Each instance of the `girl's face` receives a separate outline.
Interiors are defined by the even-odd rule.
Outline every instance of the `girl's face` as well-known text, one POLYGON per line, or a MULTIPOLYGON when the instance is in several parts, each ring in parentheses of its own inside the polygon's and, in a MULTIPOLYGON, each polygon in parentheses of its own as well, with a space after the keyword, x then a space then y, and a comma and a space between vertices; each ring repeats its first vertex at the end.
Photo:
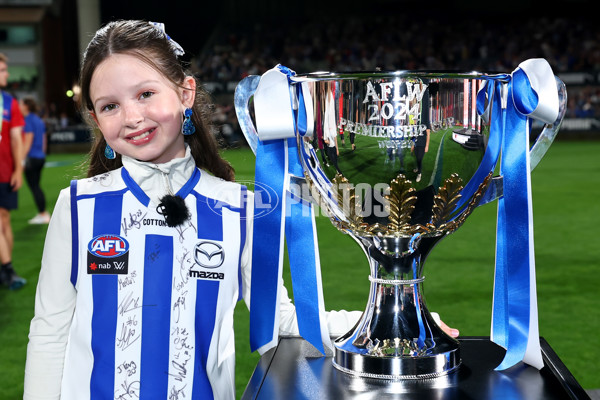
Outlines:
POLYGON ((192 106, 195 94, 195 80, 191 77, 186 77, 183 83, 184 89, 174 87, 172 83, 161 74, 144 62, 134 56, 125 54, 112 54, 96 67, 90 83, 90 95, 93 105, 92 115, 108 144, 116 152, 143 161, 163 163, 185 155, 185 147, 181 127, 184 109, 192 106))

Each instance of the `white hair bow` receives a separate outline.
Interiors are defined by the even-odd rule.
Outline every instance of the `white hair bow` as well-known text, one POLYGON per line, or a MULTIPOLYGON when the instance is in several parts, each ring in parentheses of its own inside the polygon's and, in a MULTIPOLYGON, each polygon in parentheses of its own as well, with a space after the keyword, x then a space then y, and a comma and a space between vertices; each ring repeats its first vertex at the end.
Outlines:
POLYGON ((164 23, 155 22, 151 22, 149 23, 162 32, 169 42, 172 48, 172 49, 176 56, 181 56, 185 53, 183 48, 166 33, 164 23))

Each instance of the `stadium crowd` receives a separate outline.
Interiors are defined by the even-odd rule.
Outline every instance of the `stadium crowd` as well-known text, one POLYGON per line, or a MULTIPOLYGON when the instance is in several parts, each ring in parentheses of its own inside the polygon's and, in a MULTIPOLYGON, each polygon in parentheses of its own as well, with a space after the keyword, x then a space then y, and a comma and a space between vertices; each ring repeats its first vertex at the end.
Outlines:
POLYGON ((600 70, 600 31, 586 20, 578 22, 560 18, 528 18, 517 24, 501 24, 479 20, 453 24, 449 23, 440 24, 437 19, 414 20, 411 15, 383 17, 379 20, 355 18, 313 20, 303 23, 255 25, 250 32, 233 27, 223 27, 221 34, 214 36, 220 39, 201 52, 194 65, 196 74, 203 80, 238 80, 249 74, 260 73, 278 63, 288 65, 300 74, 320 70, 337 71, 372 70, 378 67, 385 70, 402 69, 510 71, 524 59, 535 57, 545 57, 556 72, 600 70))
MULTIPOLYGON (((600 71, 600 31, 595 23, 585 18, 578 20, 556 17, 541 17, 513 18, 513 24, 483 19, 440 23, 439 18, 423 18, 408 14, 403 16, 384 16, 377 18, 334 18, 263 23, 258 23, 250 28, 235 26, 222 26, 212 39, 191 62, 193 72, 201 81, 214 83, 212 89, 217 98, 219 119, 226 122, 228 132, 236 132, 237 124, 230 96, 234 83, 249 75, 261 74, 279 63, 287 66, 299 73, 318 71, 347 71, 383 69, 469 70, 511 72, 523 59, 542 57, 549 61, 555 73, 600 71), (218 97, 221 91, 230 95, 218 97)), ((568 117, 597 117, 600 112, 600 86, 587 86, 569 91, 568 117)))

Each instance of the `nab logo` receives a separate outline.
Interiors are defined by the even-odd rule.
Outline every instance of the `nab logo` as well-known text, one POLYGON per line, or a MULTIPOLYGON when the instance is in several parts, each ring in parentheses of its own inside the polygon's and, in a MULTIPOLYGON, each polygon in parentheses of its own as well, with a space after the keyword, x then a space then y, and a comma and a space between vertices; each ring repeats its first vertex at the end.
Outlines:
POLYGON ((213 242, 205 241, 198 243, 195 247, 194 254, 194 258, 197 264, 202 267, 212 269, 220 267, 223 264, 225 256, 224 250, 221 245, 213 242))
POLYGON ((129 248, 129 244, 127 240, 117 235, 98 235, 88 243, 88 250, 90 254, 105 258, 112 258, 120 256, 128 252, 129 248))
POLYGON ((117 235, 111 235, 105 234, 97 236, 90 241, 88 245, 87 266, 87 273, 91 275, 107 274, 128 275, 128 257, 129 243, 123 238, 117 235))

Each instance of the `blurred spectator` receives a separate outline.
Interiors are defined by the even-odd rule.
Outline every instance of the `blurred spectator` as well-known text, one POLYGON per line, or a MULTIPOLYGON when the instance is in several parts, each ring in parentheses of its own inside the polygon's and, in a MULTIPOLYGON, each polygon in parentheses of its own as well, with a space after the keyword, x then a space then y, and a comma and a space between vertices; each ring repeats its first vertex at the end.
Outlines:
POLYGON ((26 98, 20 101, 20 107, 25 120, 24 134, 25 176, 28 185, 33 195, 38 212, 38 214, 28 221, 31 224, 48 224, 50 220, 50 215, 46 209, 46 201, 44 193, 40 187, 41 175, 45 163, 46 153, 46 128, 44 123, 37 113, 38 109, 35 100, 31 98, 26 98))
POLYGON ((213 123, 217 129, 217 134, 220 138, 223 145, 229 148, 234 147, 238 147, 242 138, 242 133, 232 104, 217 104, 213 116, 213 123))
POLYGON ((50 103, 42 116, 45 123, 47 129, 47 133, 51 133, 59 130, 60 128, 56 103, 50 103))
POLYGON ((70 124, 69 118, 66 112, 61 112, 60 115, 59 125, 61 129, 63 129, 67 128, 70 124))
POLYGON ((20 288, 26 283, 25 279, 16 274, 12 264, 12 254, 14 239, 9 211, 16 209, 18 205, 17 192, 22 183, 22 129, 24 121, 16 99, 3 90, 7 85, 9 73, 8 68, 8 58, 0 52, 0 110, 0 156, 0 284, 14 290, 20 288))

